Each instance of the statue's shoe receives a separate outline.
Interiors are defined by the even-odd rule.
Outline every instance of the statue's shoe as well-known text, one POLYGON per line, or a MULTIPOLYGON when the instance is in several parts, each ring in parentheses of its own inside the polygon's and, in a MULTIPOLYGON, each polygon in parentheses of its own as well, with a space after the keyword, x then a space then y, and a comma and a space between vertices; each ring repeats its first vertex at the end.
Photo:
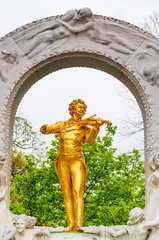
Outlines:
POLYGON ((73 226, 69 226, 68 229, 64 230, 64 232, 78 232, 76 228, 73 226))
POLYGON ((77 226, 77 232, 83 233, 84 231, 82 227, 81 226, 77 226))
POLYGON ((73 226, 69 226, 68 229, 64 230, 64 232, 76 232, 83 233, 84 231, 81 226, 76 226, 78 227, 73 226))

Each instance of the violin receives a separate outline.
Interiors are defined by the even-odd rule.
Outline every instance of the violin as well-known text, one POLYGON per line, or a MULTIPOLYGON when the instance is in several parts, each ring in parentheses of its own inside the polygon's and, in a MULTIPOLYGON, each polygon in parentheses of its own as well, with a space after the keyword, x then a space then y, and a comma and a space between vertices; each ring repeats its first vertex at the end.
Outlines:
POLYGON ((76 122, 76 123, 69 126, 65 127, 61 129, 57 129, 57 132, 61 131, 59 130, 64 130, 76 125, 86 125, 95 126, 99 120, 100 122, 101 120, 101 124, 99 125, 108 124, 106 125, 111 126, 112 124, 110 121, 104 120, 100 118, 95 118, 93 117, 97 115, 96 114, 94 115, 93 115, 78 122, 76 122))
POLYGON ((76 124, 82 124, 86 125, 95 126, 98 121, 102 124, 100 125, 104 124, 107 124, 109 126, 113 125, 112 124, 110 121, 101 119, 102 118, 95 118, 93 117, 97 115, 96 114, 94 115, 89 117, 83 120, 82 120, 76 124))
MULTIPOLYGON (((94 115, 93 115, 78 122, 76 122, 76 123, 66 127, 59 129, 55 129, 57 130, 53 133, 59 133, 59 131, 67 129, 73 127, 71 126, 80 125, 78 124, 82 125, 86 125, 95 126, 99 121, 99 126, 103 125, 104 124, 108 124, 106 125, 110 126, 113 124, 110 121, 104 120, 100 118, 95 118, 93 117, 97 115, 96 114, 94 115)), ((40 129, 41 132, 44 133, 47 125, 43 125, 40 129)))

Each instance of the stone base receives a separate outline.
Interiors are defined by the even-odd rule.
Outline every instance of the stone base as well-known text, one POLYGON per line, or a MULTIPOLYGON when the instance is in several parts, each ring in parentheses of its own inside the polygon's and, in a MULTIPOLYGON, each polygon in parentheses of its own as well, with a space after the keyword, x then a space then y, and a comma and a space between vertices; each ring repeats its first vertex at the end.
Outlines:
POLYGON ((75 233, 71 232, 73 233, 51 233, 48 239, 49 240, 67 240, 71 239, 72 240, 72 239, 77 240, 98 240, 98 236, 94 234, 84 233, 75 233))
MULTIPOLYGON (((55 233, 51 233, 49 237, 46 239, 51 240, 73 240, 71 239, 76 240, 116 240, 114 239, 119 240, 129 240, 129 236, 126 234, 122 236, 116 237, 117 238, 113 237, 112 237, 107 234, 104 236, 100 236, 96 234, 92 233, 76 233, 70 232, 72 233, 64 232, 53 232, 55 233)), ((154 238, 151 239, 153 240, 155 239, 154 238)), ((157 237, 156 239, 155 240, 157 240, 157 237)), ((42 238, 41 240, 43 240, 42 238)))

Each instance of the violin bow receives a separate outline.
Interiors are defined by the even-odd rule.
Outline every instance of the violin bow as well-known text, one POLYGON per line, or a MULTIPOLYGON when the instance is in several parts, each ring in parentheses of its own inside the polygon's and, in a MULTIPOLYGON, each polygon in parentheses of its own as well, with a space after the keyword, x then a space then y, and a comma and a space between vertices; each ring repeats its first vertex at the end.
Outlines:
POLYGON ((69 126, 59 129, 57 129, 55 133, 58 133, 59 131, 67 129, 79 124, 82 123, 90 118, 94 117, 95 116, 97 115, 95 114, 93 115, 78 122, 69 126))

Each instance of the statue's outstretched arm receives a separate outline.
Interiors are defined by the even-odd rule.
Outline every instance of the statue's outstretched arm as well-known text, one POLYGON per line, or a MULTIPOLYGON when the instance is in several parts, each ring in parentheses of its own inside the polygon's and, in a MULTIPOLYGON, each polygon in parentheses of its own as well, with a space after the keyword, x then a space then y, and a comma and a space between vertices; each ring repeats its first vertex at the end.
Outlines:
POLYGON ((127 233, 128 232, 126 228, 122 228, 121 226, 121 229, 112 229, 111 226, 109 230, 109 226, 106 231, 107 233, 113 237, 118 237, 123 235, 127 233))
POLYGON ((58 129, 62 128, 63 124, 63 122, 57 122, 57 123, 50 125, 44 124, 46 125, 41 126, 40 131, 42 134, 50 134, 60 132, 56 130, 60 130, 58 129))
POLYGON ((150 221, 146 221, 142 222, 144 226, 145 227, 149 229, 154 228, 154 227, 159 228, 159 220, 154 220, 150 221))

